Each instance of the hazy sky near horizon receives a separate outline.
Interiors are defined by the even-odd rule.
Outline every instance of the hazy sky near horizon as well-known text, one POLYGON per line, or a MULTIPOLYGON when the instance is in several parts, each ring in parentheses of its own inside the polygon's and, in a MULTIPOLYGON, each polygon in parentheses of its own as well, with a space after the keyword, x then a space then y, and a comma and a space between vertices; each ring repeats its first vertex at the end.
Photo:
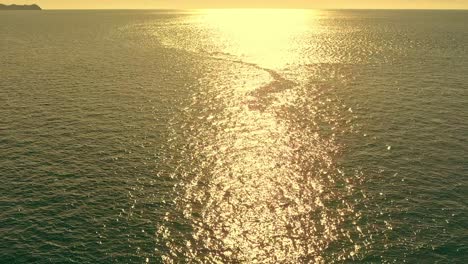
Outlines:
POLYGON ((251 8, 333 8, 359 8, 412 9, 468 9, 468 0, 356 0, 352 1, 348 0, 223 0, 127 0, 0 0, 0 3, 9 4, 31 4, 35 3, 46 9, 135 9, 158 8, 251 8))

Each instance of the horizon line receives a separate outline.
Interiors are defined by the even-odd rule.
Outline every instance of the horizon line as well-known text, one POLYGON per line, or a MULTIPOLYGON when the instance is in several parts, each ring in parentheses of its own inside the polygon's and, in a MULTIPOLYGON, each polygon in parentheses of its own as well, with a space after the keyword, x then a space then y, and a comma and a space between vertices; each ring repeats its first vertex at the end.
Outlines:
POLYGON ((468 8, 456 9, 458 8, 298 8, 276 7, 221 7, 215 8, 41 8, 45 11, 50 10, 77 10, 75 11, 84 10, 139 10, 224 10, 228 9, 235 10, 245 10, 249 9, 258 10, 311 10, 371 10, 406 11, 404 10, 412 11, 416 10, 427 11, 468 11, 468 8))

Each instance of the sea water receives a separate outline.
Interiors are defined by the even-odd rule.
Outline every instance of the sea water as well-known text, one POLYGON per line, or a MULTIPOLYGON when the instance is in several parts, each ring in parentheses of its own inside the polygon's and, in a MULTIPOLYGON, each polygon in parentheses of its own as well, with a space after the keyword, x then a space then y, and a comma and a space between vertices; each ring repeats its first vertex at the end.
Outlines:
POLYGON ((464 11, 378 11, 246 10, 124 11, 2 11, 0 17, 0 262, 5 263, 399 263, 468 263, 468 142, 468 13, 464 11))

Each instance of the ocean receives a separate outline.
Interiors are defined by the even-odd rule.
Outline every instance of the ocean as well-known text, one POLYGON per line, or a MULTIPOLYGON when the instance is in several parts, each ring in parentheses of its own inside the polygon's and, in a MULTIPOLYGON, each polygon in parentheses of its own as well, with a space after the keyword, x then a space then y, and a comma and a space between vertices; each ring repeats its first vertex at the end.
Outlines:
POLYGON ((468 263, 468 11, 340 10, 101 10, 79 11, 3 11, 0 16, 0 263, 468 263))

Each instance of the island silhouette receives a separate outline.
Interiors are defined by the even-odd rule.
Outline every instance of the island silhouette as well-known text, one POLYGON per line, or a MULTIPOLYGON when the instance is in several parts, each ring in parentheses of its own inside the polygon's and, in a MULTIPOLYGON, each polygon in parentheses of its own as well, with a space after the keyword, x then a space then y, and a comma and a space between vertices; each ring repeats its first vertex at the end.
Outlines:
POLYGON ((29 5, 14 5, 16 4, 10 5, 0 4, 0 10, 43 10, 39 6, 35 4, 29 5))

